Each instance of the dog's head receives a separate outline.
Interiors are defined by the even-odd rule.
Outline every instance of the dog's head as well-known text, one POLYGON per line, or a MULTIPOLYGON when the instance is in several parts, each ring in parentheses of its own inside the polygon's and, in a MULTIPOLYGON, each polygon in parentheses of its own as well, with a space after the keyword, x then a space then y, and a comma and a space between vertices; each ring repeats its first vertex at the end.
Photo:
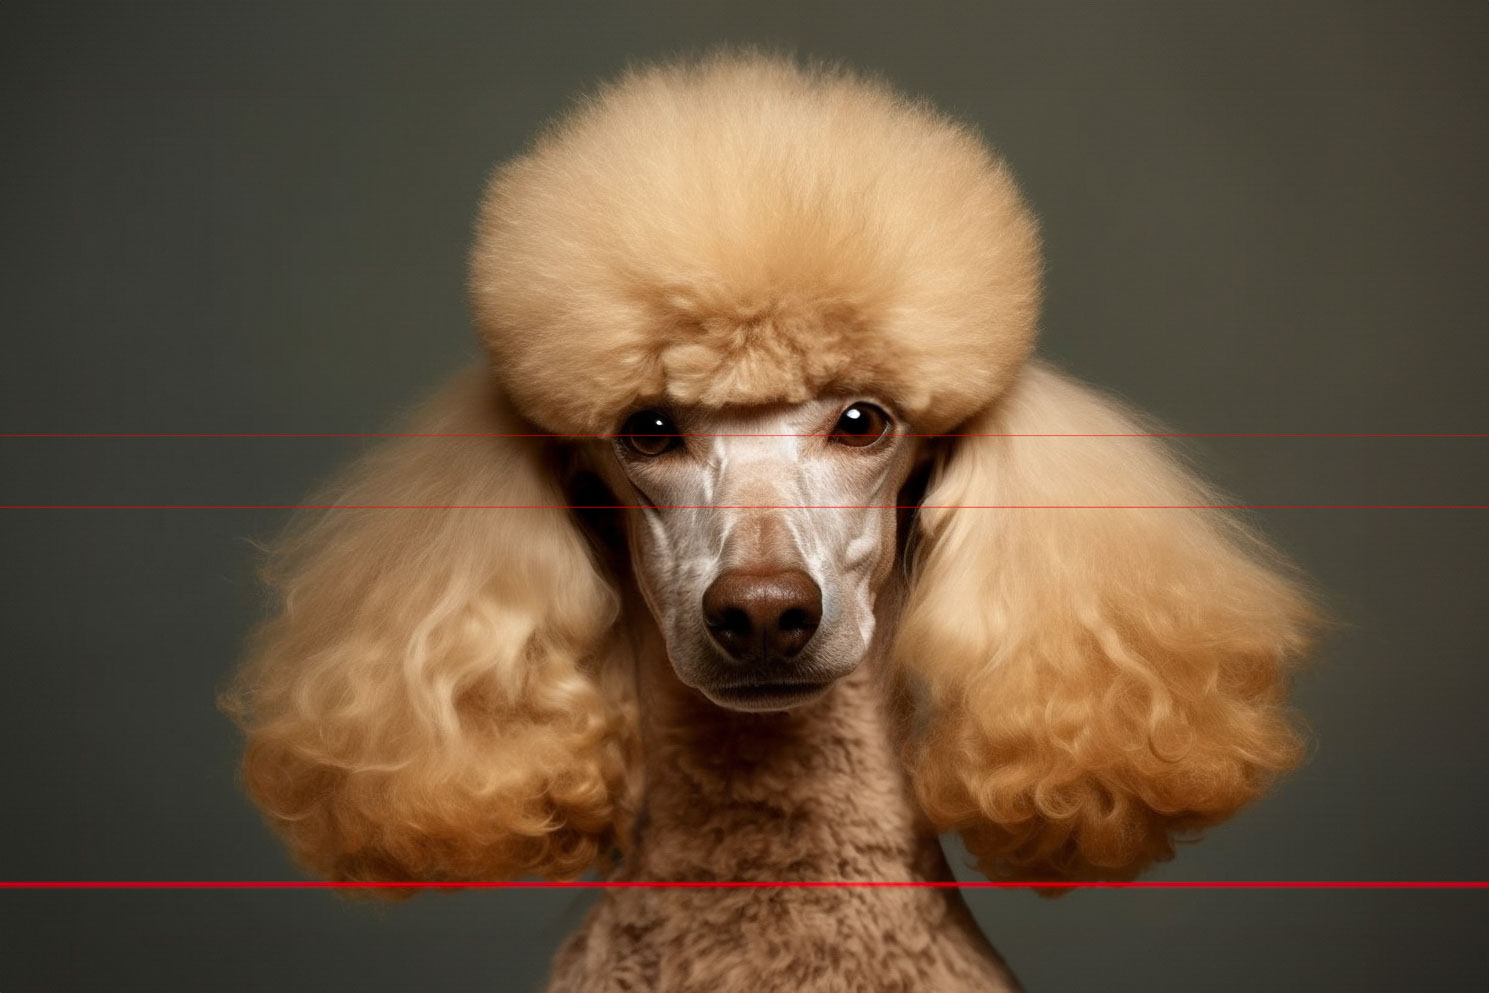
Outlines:
POLYGON ((618 568, 588 539, 573 505, 575 469, 605 483, 599 503, 624 506, 628 560, 680 679, 723 707, 766 710, 806 704, 862 661, 884 613, 875 602, 889 575, 909 577, 888 643, 891 662, 925 708, 905 758, 924 810, 938 826, 960 830, 990 875, 1125 876, 1172 852, 1172 833, 1224 819, 1297 758, 1298 740, 1281 705, 1287 663, 1301 652, 1310 611, 1285 568, 1166 453, 1122 407, 1030 359, 1039 292, 1036 230, 1004 167, 969 130, 868 80, 771 59, 732 56, 633 73, 586 104, 493 178, 478 224, 470 281, 475 319, 491 361, 433 401, 407 437, 372 455, 315 502, 341 506, 295 522, 270 561, 284 609, 264 626, 230 703, 249 732, 248 786, 308 864, 336 876, 362 878, 578 873, 624 819, 638 715, 618 568))
POLYGON ((872 82, 765 59, 725 59, 634 74, 605 92, 494 177, 481 213, 471 277, 473 306, 499 382, 527 418, 556 433, 612 435, 614 456, 595 465, 613 493, 635 507, 630 529, 635 569, 681 679, 724 706, 758 710, 811 699, 862 659, 875 626, 875 594, 893 567, 898 498, 926 434, 948 430, 1003 393, 1032 345, 1039 271, 1036 229, 1006 171, 972 133, 872 82))

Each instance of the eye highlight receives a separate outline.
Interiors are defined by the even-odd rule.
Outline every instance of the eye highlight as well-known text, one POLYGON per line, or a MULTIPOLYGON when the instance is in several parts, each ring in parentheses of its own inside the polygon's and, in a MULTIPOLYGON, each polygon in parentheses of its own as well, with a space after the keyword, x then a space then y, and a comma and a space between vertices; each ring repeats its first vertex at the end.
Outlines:
POLYGON ((649 409, 636 412, 629 416, 623 424, 620 433, 620 440, 627 448, 636 454, 647 457, 658 456, 682 444, 682 440, 672 419, 663 411, 649 409))
POLYGON ((829 437, 830 442, 846 446, 861 448, 871 446, 886 434, 890 425, 890 417, 883 409, 871 403, 858 402, 851 405, 843 411, 829 437))

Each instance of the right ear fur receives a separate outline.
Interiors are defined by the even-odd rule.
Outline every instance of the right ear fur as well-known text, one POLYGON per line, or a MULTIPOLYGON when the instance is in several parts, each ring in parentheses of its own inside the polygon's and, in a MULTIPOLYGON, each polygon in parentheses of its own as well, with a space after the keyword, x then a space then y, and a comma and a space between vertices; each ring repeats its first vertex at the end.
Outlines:
POLYGON ((368 455, 312 501, 332 508, 301 511, 271 550, 265 576, 277 598, 277 612, 255 633, 248 661, 222 702, 248 735, 243 773, 248 790, 305 866, 342 880, 468 879, 578 875, 617 839, 634 733, 634 709, 625 690, 625 639, 616 636, 618 601, 566 508, 547 444, 511 411, 483 368, 457 378, 414 419, 409 433, 444 437, 401 437, 368 455))
POLYGON ((912 751, 912 770, 922 805, 937 827, 960 831, 985 873, 1002 879, 1125 878, 1173 854, 1173 839, 1227 818, 1302 758, 1302 739, 1284 702, 1291 666, 1304 654, 1320 618, 1292 569, 1238 521, 1120 405, 1036 361, 997 404, 972 421, 941 464, 918 516, 922 537, 896 648, 901 666, 920 680, 930 700, 928 726, 912 751))

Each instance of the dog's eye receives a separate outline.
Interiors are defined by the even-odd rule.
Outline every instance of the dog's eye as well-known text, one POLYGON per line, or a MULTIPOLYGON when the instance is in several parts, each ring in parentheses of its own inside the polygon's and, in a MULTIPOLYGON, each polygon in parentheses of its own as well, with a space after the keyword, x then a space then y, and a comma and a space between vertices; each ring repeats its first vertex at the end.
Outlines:
POLYGON ((659 455, 682 444, 676 426, 668 414, 655 410, 645 410, 634 413, 626 419, 621 430, 621 441, 636 454, 650 457, 659 455))
POLYGON ((832 442, 852 447, 868 447, 884 436, 890 425, 889 415, 882 409, 872 404, 860 402, 847 407, 840 416, 830 436, 832 442))

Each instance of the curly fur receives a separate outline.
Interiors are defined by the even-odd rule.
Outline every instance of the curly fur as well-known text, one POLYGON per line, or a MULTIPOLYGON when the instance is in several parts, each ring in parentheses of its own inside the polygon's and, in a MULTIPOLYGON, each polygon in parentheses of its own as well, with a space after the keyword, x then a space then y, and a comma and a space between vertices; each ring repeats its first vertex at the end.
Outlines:
POLYGON ((470 281, 473 310, 501 385, 528 417, 551 431, 584 434, 611 432, 618 412, 665 401, 707 405, 799 402, 830 389, 875 394, 893 402, 927 432, 944 431, 996 398, 1032 345, 1039 290, 1037 232, 1006 168, 971 131, 869 79, 767 59, 727 57, 634 72, 589 101, 493 178, 479 217, 470 281))
POLYGON ((1148 437, 1047 437, 1056 434, 1133 435, 1145 429, 1117 405, 1036 363, 1001 401, 972 421, 946 461, 921 513, 924 539, 896 656, 927 685, 934 717, 912 760, 921 802, 938 825, 959 830, 989 876, 1125 877, 1172 855, 1171 834, 1216 823, 1253 798, 1301 757, 1301 741, 1282 705, 1287 664, 1302 653, 1313 614, 1282 562, 1233 518, 1217 510, 1186 509, 1220 502, 1148 437), (1013 507, 1005 511, 944 509, 965 506, 1013 507))
MULTIPOLYGON (((309 869, 340 879, 500 878, 525 872, 576 876, 612 843, 621 812, 635 717, 622 680, 603 690, 598 671, 623 672, 627 645, 617 631, 617 596, 597 571, 586 542, 561 509, 425 511, 425 506, 562 506, 546 445, 529 438, 464 437, 439 440, 404 439, 363 459, 313 503, 337 506, 300 517, 275 547, 266 578, 279 595, 279 615, 262 627, 227 704, 251 732, 244 766, 249 789, 309 869)), ((410 425, 415 433, 485 435, 523 431, 483 376, 472 374, 453 385, 410 425)))
MULTIPOLYGON (((479 219, 469 281, 476 323, 492 362, 446 389, 409 426, 410 432, 468 437, 397 440, 362 461, 316 500, 337 508, 300 516, 272 551, 267 579, 279 598, 226 702, 247 732, 246 786, 308 868, 339 879, 461 879, 577 875, 612 847, 648 837, 636 817, 643 788, 656 812, 678 762, 658 765, 656 669, 656 631, 627 574, 562 506, 570 448, 559 438, 514 437, 538 426, 556 434, 605 434, 645 404, 747 405, 866 393, 884 399, 919 433, 959 432, 940 443, 896 610, 880 618, 887 676, 822 704, 813 733, 842 760, 800 781, 747 757, 785 732, 762 718, 708 761, 746 764, 681 783, 677 810, 740 801, 676 842, 692 861, 670 868, 659 846, 628 855, 630 873, 729 873, 730 838, 769 849, 770 825, 823 825, 818 848, 847 843, 857 855, 838 862, 779 843, 781 872, 938 874, 934 829, 960 830, 986 873, 1004 878, 1124 877, 1172 854, 1174 838, 1223 820, 1299 759, 1299 737, 1283 704, 1289 664, 1302 654, 1313 615, 1298 583, 1271 551, 1222 510, 1069 508, 1073 505, 1181 508, 1215 499, 1152 437, 1048 437, 1141 433, 1133 414, 1029 358, 1039 292, 1037 232, 1004 167, 968 129, 859 76, 746 54, 635 71, 581 106, 493 179, 479 219), (781 809, 741 798, 743 767, 785 798, 781 809), (888 719, 893 684, 914 686, 915 718, 888 719), (878 735, 903 753, 902 768, 885 772, 878 735), (428 510, 429 506, 551 508, 428 510), (874 839, 893 822, 900 841, 874 839)), ((659 933, 692 913, 679 901, 662 910, 629 896, 565 953, 574 975, 600 976, 647 919, 659 933)), ((695 742, 718 744, 718 709, 690 712, 695 742)), ((859 903, 843 914, 908 913, 898 902, 859 903)), ((976 972, 963 944, 935 960, 976 972)), ((877 963, 868 975, 899 976, 900 965, 877 963)))

